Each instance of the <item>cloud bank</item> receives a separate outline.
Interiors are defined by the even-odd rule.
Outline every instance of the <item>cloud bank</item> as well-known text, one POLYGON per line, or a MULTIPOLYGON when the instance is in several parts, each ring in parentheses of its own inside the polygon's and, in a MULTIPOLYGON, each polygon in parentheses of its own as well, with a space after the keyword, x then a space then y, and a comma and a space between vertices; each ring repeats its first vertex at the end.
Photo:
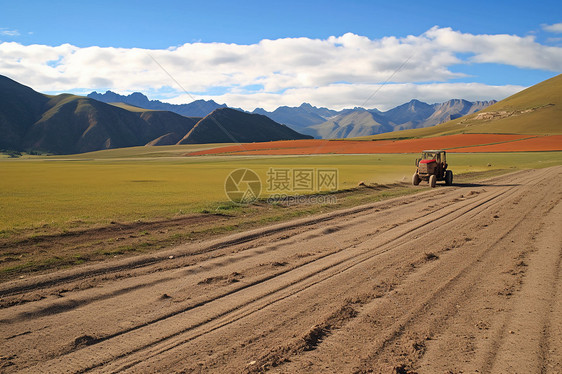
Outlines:
POLYGON ((376 107, 383 110, 414 98, 430 102, 444 101, 451 98, 480 99, 503 98, 524 88, 519 86, 492 86, 484 84, 450 82, 465 75, 454 71, 450 67, 465 64, 495 63, 517 67, 559 72, 562 65, 562 48, 537 43, 533 36, 468 34, 448 28, 434 27, 419 36, 373 39, 350 33, 325 39, 293 38, 265 40, 249 45, 217 43, 190 43, 166 49, 79 47, 68 44, 58 46, 36 45, 24 45, 14 42, 0 43, 0 73, 43 92, 85 92, 109 89, 122 93, 137 91, 148 93, 153 97, 167 97, 170 102, 191 102, 191 97, 212 99, 249 110, 260 107, 270 110, 282 105, 298 105, 303 102, 337 109, 356 106, 376 107), (190 95, 185 94, 174 80, 178 82, 190 95))

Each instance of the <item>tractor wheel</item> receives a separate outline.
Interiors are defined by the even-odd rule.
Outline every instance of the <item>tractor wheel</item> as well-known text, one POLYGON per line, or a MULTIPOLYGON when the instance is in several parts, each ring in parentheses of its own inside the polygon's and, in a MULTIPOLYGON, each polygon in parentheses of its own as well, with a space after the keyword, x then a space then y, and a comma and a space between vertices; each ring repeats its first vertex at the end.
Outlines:
POLYGON ((448 186, 452 185, 453 181, 453 172, 449 170, 447 170, 445 176, 445 181, 447 186, 448 186))
POLYGON ((429 178, 429 185, 433 188, 435 187, 436 183, 436 177, 435 175, 431 175, 429 178))
POLYGON ((415 186, 419 185, 419 184, 421 180, 418 173, 416 172, 413 176, 412 180, 412 184, 415 186))

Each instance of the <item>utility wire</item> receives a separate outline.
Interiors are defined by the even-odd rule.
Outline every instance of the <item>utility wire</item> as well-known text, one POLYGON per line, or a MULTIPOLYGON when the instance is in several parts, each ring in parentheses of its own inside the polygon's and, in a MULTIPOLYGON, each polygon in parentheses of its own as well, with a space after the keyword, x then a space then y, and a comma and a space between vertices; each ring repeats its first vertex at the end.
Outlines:
POLYGON ((384 81, 382 85, 379 86, 365 101, 362 106, 364 108, 369 101, 388 83, 409 61, 414 55, 414 53, 412 53, 392 74, 384 81))
MULTIPOLYGON (((147 52, 148 56, 175 82, 181 89, 185 93, 197 104, 202 112, 204 112, 204 109, 202 105, 183 87, 151 54, 147 52)), ((215 117, 210 117, 210 118, 232 142, 238 144, 244 149, 245 149, 244 145, 240 142, 224 127, 223 127, 215 117)))

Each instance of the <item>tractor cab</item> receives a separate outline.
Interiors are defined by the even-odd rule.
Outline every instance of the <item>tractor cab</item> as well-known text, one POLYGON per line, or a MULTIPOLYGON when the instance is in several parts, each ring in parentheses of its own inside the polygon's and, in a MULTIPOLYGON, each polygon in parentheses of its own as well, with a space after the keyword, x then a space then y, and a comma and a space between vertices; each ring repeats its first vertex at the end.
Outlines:
POLYGON ((435 163, 439 164, 443 163, 446 164, 446 152, 442 150, 427 150, 429 151, 424 151, 423 150, 421 159, 418 159, 418 162, 424 161, 424 163, 437 162, 435 163))

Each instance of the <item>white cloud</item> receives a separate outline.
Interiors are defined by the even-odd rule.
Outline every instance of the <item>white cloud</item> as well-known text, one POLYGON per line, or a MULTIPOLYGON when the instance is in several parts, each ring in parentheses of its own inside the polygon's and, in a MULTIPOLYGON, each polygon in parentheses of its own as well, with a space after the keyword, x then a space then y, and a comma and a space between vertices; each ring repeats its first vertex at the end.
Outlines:
POLYGON ((421 35, 372 39, 350 33, 325 39, 289 38, 262 41, 249 45, 195 42, 165 49, 78 47, 68 44, 58 46, 30 45, 8 42, 0 43, 0 72, 22 83, 44 92, 82 92, 109 89, 119 92, 166 92, 168 98, 172 86, 177 92, 174 102, 187 102, 191 101, 168 75, 168 73, 189 92, 197 97, 209 97, 217 87, 221 88, 220 95, 212 97, 218 101, 250 110, 258 106, 271 109, 281 105, 298 105, 304 101, 314 105, 338 108, 362 105, 379 85, 391 78, 389 83, 366 106, 382 108, 404 102, 415 97, 425 101, 442 101, 453 97, 469 99, 503 98, 520 88, 513 86, 494 86, 449 82, 464 75, 451 69, 455 65, 470 63, 493 63, 558 72, 562 64, 562 48, 542 45, 529 36, 505 35, 478 35, 463 33, 447 28, 434 27, 421 35))
POLYGON ((0 28, 0 35, 7 36, 19 36, 20 34, 18 30, 12 30, 4 28, 0 28))
MULTIPOLYGON (((337 110, 359 106, 370 108, 376 108, 382 111, 390 109, 414 98, 429 103, 437 103, 446 101, 453 98, 465 99, 470 101, 483 100, 502 99, 520 91, 526 87, 515 85, 495 86, 478 83, 438 83, 426 84, 401 83, 397 84, 378 85, 362 84, 334 84, 316 88, 296 88, 287 90, 282 93, 268 93, 264 92, 251 94, 229 93, 217 96, 197 95, 194 99, 212 99, 219 103, 227 103, 233 107, 238 107, 250 110, 256 108, 256 103, 260 103, 260 107, 270 111, 282 105, 293 106, 298 106, 304 102, 337 110)), ((188 95, 181 95, 173 99, 164 101, 177 104, 192 101, 188 95)))
POLYGON ((554 33, 562 33, 562 23, 555 23, 557 24, 547 25, 542 25, 542 28, 546 31, 554 33))

